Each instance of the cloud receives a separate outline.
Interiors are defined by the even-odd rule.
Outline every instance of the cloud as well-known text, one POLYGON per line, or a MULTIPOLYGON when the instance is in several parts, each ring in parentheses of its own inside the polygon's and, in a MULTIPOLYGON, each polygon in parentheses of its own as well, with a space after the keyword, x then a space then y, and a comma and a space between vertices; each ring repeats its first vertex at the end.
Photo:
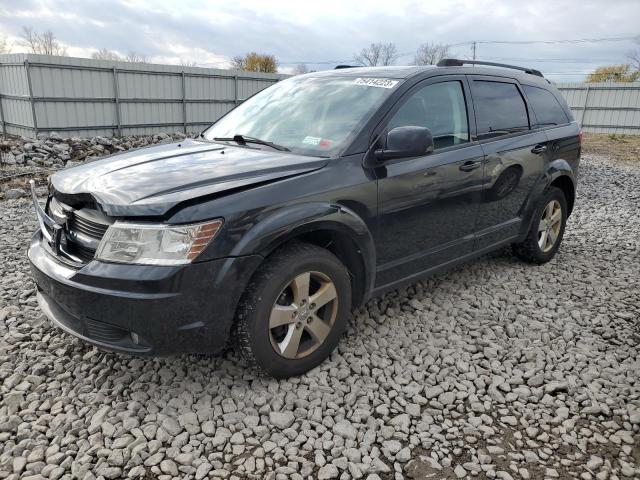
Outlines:
MULTIPOLYGON (((313 69, 331 68, 334 62, 350 61, 355 53, 372 41, 395 42, 402 55, 398 63, 410 64, 418 44, 429 41, 454 44, 476 40, 493 40, 568 39, 630 36, 639 34, 640 3, 636 0, 604 1, 565 0, 535 0, 524 3, 507 0, 490 0, 482 2, 468 0, 394 1, 370 0, 366 2, 328 0, 321 2, 280 1, 198 2, 191 0, 176 2, 168 0, 144 1, 123 0, 108 2, 93 0, 3 0, 0 10, 0 32, 16 39, 22 25, 30 25, 39 30, 51 29, 73 54, 88 56, 96 49, 107 48, 123 53, 134 51, 144 54, 151 60, 178 63, 181 59, 211 66, 226 66, 226 61, 233 56, 255 50, 276 55, 283 69, 292 69, 296 62, 305 62, 313 69)), ((476 48, 479 58, 526 64, 549 73, 553 79, 579 79, 581 74, 603 63, 621 63, 634 42, 508 45, 479 43, 476 48)), ((452 50, 458 56, 470 55, 470 45, 461 45, 452 50)))

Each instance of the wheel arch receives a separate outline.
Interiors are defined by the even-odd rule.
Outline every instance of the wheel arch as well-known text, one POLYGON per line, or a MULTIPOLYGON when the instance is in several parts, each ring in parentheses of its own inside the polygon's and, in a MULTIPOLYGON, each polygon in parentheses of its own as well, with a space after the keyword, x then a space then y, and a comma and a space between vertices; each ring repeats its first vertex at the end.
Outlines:
POLYGON ((519 236, 523 239, 526 235, 533 221, 535 210, 540 198, 551 186, 559 188, 565 193, 568 209, 568 217, 571 212, 575 203, 576 182, 573 169, 569 163, 563 159, 556 159, 548 164, 533 188, 522 210, 522 215, 523 221, 519 236))
POLYGON ((259 254, 266 257, 274 251, 289 242, 298 241, 309 243, 325 248, 338 257, 348 270, 351 280, 354 306, 360 305, 371 296, 375 279, 375 250, 372 236, 364 221, 355 211, 342 205, 313 203, 292 206, 276 211, 258 223, 246 233, 231 253, 232 256, 259 254))
POLYGON ((573 209, 575 202, 575 185, 571 177, 563 174, 558 176, 552 180, 549 186, 556 187, 562 190, 565 196, 567 203, 568 210, 567 215, 568 217, 570 215, 573 209))

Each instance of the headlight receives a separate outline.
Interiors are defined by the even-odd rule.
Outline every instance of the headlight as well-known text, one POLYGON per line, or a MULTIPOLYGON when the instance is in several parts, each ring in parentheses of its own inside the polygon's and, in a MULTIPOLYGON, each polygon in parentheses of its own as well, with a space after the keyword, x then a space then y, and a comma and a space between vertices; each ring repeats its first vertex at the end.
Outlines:
POLYGON ((96 251, 96 259, 111 262, 158 265, 176 265, 189 263, 198 256, 215 236, 223 224, 221 218, 209 222, 187 225, 137 224, 119 221, 109 226, 96 251))

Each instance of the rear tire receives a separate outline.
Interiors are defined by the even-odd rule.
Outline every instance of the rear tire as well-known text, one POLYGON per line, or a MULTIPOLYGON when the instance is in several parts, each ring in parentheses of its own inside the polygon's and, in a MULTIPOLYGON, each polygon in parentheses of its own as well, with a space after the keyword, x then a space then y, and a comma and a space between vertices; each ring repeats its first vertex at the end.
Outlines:
POLYGON ((541 199, 534 214, 534 218, 527 236, 523 242, 512 245, 513 253, 519 258, 529 263, 543 264, 551 260, 555 255, 562 241, 568 212, 566 199, 563 191, 556 187, 550 187, 541 199))
POLYGON ((269 256, 254 275, 240 301, 232 338, 235 347, 248 362, 262 372, 277 378, 284 378, 301 374, 317 366, 327 358, 337 345, 347 324, 351 305, 351 286, 348 272, 344 265, 329 251, 314 245, 295 242, 282 247, 269 256))

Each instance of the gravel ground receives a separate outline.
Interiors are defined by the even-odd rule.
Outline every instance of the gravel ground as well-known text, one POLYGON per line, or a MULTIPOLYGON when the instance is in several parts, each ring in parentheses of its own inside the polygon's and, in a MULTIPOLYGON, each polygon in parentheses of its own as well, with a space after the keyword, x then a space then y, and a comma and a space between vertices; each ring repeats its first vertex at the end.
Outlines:
POLYGON ((0 478, 162 478, 370 478, 610 478, 640 478, 640 256, 640 172, 599 157, 585 157, 578 200, 557 259, 542 267, 523 265, 505 250, 368 303, 357 315, 332 359, 305 376, 284 381, 260 378, 244 368, 232 354, 217 358, 190 356, 167 359, 144 359, 102 352, 50 327, 38 310, 25 254, 27 241, 36 224, 27 199, 0 201, 0 394, 0 478))

